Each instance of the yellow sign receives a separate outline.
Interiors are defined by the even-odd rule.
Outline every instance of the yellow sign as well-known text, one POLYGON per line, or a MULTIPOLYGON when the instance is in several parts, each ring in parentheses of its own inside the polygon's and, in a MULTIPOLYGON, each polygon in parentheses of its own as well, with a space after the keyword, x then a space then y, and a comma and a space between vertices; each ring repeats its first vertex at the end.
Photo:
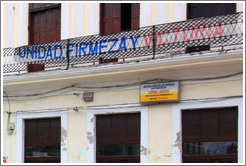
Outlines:
POLYGON ((167 82, 169 83, 165 83, 147 84, 141 85, 140 98, 140 103, 156 102, 175 101, 179 101, 179 82, 167 82))

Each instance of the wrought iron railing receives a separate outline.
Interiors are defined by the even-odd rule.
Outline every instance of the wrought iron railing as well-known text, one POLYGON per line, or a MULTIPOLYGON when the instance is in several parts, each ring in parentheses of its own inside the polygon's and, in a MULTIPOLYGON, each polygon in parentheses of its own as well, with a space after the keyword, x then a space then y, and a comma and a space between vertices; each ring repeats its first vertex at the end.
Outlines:
POLYGON ((3 73, 19 72, 27 71, 28 64, 44 64, 46 69, 66 69, 80 65, 87 64, 96 64, 103 59, 112 59, 123 60, 129 58, 146 57, 152 56, 154 59, 156 55, 169 53, 182 52, 186 53, 198 50, 205 50, 213 48, 237 45, 243 44, 243 12, 234 14, 205 18, 198 18, 179 22, 169 23, 145 27, 139 29, 104 35, 93 35, 74 38, 53 42, 34 45, 28 45, 15 48, 4 48, 3 51, 4 60, 3 67, 3 73))

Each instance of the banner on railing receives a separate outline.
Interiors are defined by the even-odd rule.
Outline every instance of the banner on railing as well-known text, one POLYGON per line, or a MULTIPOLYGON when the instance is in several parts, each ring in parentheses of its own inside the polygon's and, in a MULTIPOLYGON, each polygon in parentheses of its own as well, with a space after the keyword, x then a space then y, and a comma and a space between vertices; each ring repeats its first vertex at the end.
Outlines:
POLYGON ((14 67, 8 66, 9 70, 5 65, 4 72, 18 68, 17 71, 24 70, 27 68, 23 66, 26 63, 40 63, 45 64, 45 67, 52 67, 73 65, 98 62, 99 58, 108 59, 116 58, 121 59, 136 57, 141 57, 145 56, 185 51, 189 47, 208 46, 208 48, 221 47, 233 45, 242 44, 243 40, 243 13, 241 13, 205 18, 201 18, 178 22, 156 25, 147 27, 143 27, 137 30, 126 31, 114 34, 104 35, 94 35, 75 38, 53 42, 34 45, 23 46, 13 49, 4 49, 4 64, 11 64, 22 63, 14 67))
POLYGON ((212 24, 200 23, 194 26, 188 25, 183 28, 178 26, 171 29, 165 29, 159 32, 152 33, 148 34, 143 34, 143 36, 138 35, 129 37, 125 36, 118 38, 103 39, 99 41, 90 42, 69 43, 65 45, 55 44, 48 44, 36 46, 29 46, 21 47, 17 48, 18 60, 25 59, 32 60, 39 59, 37 60, 50 59, 66 58, 69 56, 79 57, 83 56, 87 56, 102 55, 106 54, 110 55, 122 51, 130 50, 135 51, 136 47, 147 48, 152 47, 155 40, 155 47, 167 45, 173 43, 177 43, 203 39, 209 39, 218 37, 222 37, 225 35, 224 28, 219 21, 217 24, 212 24))

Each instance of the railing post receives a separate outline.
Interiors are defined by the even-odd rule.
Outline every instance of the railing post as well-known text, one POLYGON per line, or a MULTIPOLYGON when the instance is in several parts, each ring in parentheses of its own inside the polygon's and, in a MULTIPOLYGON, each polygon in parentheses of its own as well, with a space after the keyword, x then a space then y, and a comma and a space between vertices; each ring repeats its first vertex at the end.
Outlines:
POLYGON ((156 45, 155 42, 156 44, 155 40, 156 42, 155 35, 156 37, 155 30, 155 25, 153 25, 153 58, 151 59, 155 59, 155 50, 156 45))
POLYGON ((70 69, 69 68, 70 62, 70 56, 69 51, 70 53, 69 49, 70 39, 67 39, 67 49, 66 54, 67 62, 67 66, 66 70, 70 69))

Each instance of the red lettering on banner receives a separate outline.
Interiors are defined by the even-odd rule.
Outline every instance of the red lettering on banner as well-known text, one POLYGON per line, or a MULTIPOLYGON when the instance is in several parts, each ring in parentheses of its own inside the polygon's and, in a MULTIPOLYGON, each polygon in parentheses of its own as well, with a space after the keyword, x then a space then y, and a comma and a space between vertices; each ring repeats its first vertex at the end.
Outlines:
MULTIPOLYGON (((158 32, 155 33, 155 46, 157 46, 157 44, 162 45, 164 45, 170 42, 167 36, 169 35, 174 35, 174 43, 178 41, 179 39, 179 42, 183 42, 180 40, 187 41, 196 40, 200 38, 203 39, 207 38, 216 37, 217 35, 222 36, 223 36, 222 31, 221 23, 220 21, 214 29, 212 29, 213 25, 212 23, 208 24, 203 23, 199 24, 196 25, 196 31, 194 27, 194 26, 187 25, 184 29, 180 27, 172 28, 173 32, 173 33, 170 34, 170 32, 169 30, 165 30, 161 31, 158 35, 158 32), (182 38, 178 38, 178 33, 181 28, 183 30, 183 34, 182 38), (166 35, 166 38, 164 38, 164 35, 166 35), (190 34, 189 36, 187 35, 190 34), (159 36, 159 40, 158 38, 159 36)), ((146 47, 149 48, 150 44, 153 43, 153 33, 149 34, 151 35, 144 35, 145 43, 146 47)))
POLYGON ((149 39, 149 43, 147 40, 146 34, 145 36, 144 34, 145 43, 147 48, 149 48, 149 46, 151 42, 153 37, 153 33, 152 32, 149 39))
POLYGON ((199 39, 198 38, 198 33, 199 31, 203 39, 205 38, 203 34, 203 32, 206 28, 206 24, 204 23, 202 24, 198 24, 197 27, 196 31, 195 40, 199 39), (200 29, 200 25, 201 26, 205 27, 202 29, 200 29))
POLYGON ((171 29, 175 31, 175 36, 174 43, 177 42, 177 35, 179 30, 183 28, 179 27, 171 29))
POLYGON ((222 30, 221 23, 219 22, 215 29, 213 36, 213 38, 217 35, 224 36, 222 34, 222 30))
POLYGON ((212 23, 210 23, 208 33, 208 38, 212 37, 211 36, 211 31, 212 23))
MULTIPOLYGON (((144 35, 145 43, 147 48, 149 48, 150 44, 153 40, 153 34, 152 32, 149 38, 149 41, 147 41, 147 39, 146 35, 144 35)), ((157 45, 157 40, 158 34, 156 31, 155 36, 155 48, 157 45)))
POLYGON ((157 46, 157 42, 158 32, 156 32, 155 35, 155 48, 157 46))
POLYGON ((193 37, 194 27, 193 26, 189 26, 189 25, 185 27, 183 33, 183 40, 186 41, 190 41, 193 37), (192 28, 192 30, 191 35, 189 39, 186 39, 186 30, 190 28, 192 28))
POLYGON ((170 31, 166 30, 161 32, 160 31, 159 38, 159 43, 160 45, 164 45, 164 44, 168 43, 168 39, 164 40, 166 41, 162 43, 161 37, 165 32, 168 36, 169 32, 170 31))

